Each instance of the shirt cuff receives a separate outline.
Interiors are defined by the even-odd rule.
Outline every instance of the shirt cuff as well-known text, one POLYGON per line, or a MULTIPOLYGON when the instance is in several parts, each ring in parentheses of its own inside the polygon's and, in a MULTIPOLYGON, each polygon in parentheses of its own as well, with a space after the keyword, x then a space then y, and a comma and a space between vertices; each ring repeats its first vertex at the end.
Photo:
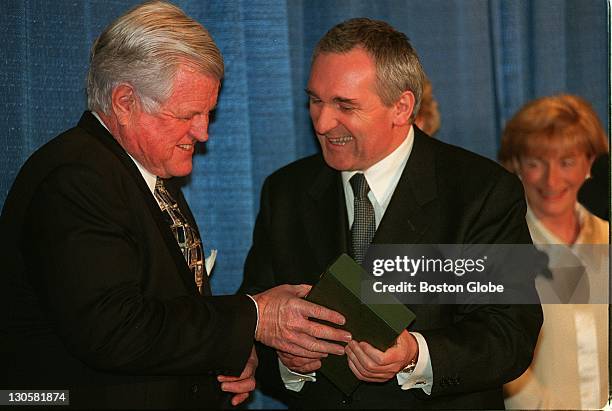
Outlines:
POLYGON ((251 295, 247 294, 246 294, 253 302, 255 304, 256 312, 256 325, 254 334, 254 338, 256 337, 258 328, 259 316, 259 312, 258 305, 256 301, 251 295))
POLYGON ((297 392, 301 391, 306 381, 312 382, 316 382, 316 373, 314 372, 307 374, 301 374, 293 371, 289 369, 278 359, 280 375, 282 379, 286 389, 297 392))
POLYGON ((419 332, 411 332, 417 342, 419 350, 419 354, 416 365, 412 373, 406 373, 400 372, 396 375, 398 383, 401 386, 402 390, 406 390, 414 388, 420 388, 428 395, 430 395, 433 383, 433 374, 430 356, 426 340, 419 332))

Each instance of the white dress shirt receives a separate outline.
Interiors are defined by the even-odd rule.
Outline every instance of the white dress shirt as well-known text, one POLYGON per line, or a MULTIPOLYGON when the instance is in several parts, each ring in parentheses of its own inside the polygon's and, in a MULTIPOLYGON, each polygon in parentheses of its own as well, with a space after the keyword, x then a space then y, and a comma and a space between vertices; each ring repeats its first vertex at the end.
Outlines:
MULTIPOLYGON (((366 170, 360 171, 345 171, 341 172, 348 219, 348 227, 352 226, 354 219, 354 195, 349 180, 355 173, 362 172, 367 180, 370 190, 368 197, 374 208, 376 227, 377 229, 390 202, 393 193, 398 183, 411 152, 414 140, 414 131, 411 127, 405 140, 389 155, 366 170)), ((430 394, 433 381, 433 373, 427 343, 422 335, 416 332, 410 332, 416 338, 419 349, 419 356, 414 371, 410 373, 400 373, 396 375, 398 383, 402 389, 421 388, 425 393, 430 394)), ((316 381, 315 373, 305 374, 295 373, 283 365, 279 360, 281 376, 287 389, 299 392, 306 381, 316 381)))
MULTIPOLYGON (((151 193, 152 193, 158 205, 161 209, 161 206, 157 198, 154 194, 157 176, 153 174, 141 165, 138 161, 133 158, 131 154, 126 151, 131 160, 134 162, 138 169, 151 193)), ((217 249, 211 249, 208 257, 205 257, 205 262, 206 272, 209 277, 212 272, 216 259, 217 253, 217 249)), ((96 112, 91 112, 105 129, 106 128, 110 132, 107 126, 96 112)), ((258 306, 254 299, 249 295, 255 304, 257 312, 258 314, 258 306)), ((257 325, 256 328, 257 331, 257 325)))
POLYGON ((543 301, 554 302, 542 304, 544 318, 533 360, 528 369, 517 379, 504 386, 506 409, 599 409, 605 404, 608 397, 608 346, 608 305, 596 302, 607 301, 609 288, 609 248, 603 244, 609 244, 609 223, 590 213, 577 202, 575 208, 581 230, 573 245, 565 244, 538 219, 529 206, 527 210, 526 219, 533 242, 537 248, 546 253, 549 259, 548 266, 554 277, 567 278, 577 265, 584 270, 567 303, 561 304, 563 300, 556 294, 553 280, 542 276, 535 277, 536 288, 543 301), (575 304, 574 295, 589 296, 588 304, 575 304))

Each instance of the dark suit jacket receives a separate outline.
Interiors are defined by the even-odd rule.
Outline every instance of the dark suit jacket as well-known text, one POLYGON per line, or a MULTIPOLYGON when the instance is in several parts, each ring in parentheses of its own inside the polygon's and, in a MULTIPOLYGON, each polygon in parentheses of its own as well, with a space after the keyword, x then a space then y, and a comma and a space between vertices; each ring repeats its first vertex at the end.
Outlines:
MULTIPOLYGON (((446 305, 410 305, 418 318, 410 329, 421 332, 428 344, 433 370, 434 381, 431 397, 416 389, 402 392, 395 379, 383 384, 363 383, 348 401, 323 375, 317 375, 317 383, 308 383, 296 396, 281 387, 274 351, 261 349, 259 375, 263 390, 280 397, 294 407, 339 408, 503 408, 502 384, 520 375, 530 363, 542 320, 540 306, 446 305)), ((412 153, 372 242, 382 244, 457 244, 530 243, 525 217, 526 207, 520 182, 496 164, 479 156, 428 137, 415 127, 415 137, 412 153)), ((346 252, 349 235, 345 203, 340 173, 328 167, 319 154, 290 164, 271 175, 265 182, 251 250, 247 257, 242 291, 254 292, 285 283, 315 283, 322 272, 342 252, 346 252)), ((525 287, 533 292, 533 277, 525 287)))
MULTIPOLYGON (((245 296, 210 296, 209 285, 205 296, 200 295, 181 252, 153 196, 132 160, 90 112, 85 112, 77 126, 54 139, 32 155, 20 172, 6 200, 0 221, 3 301, 0 350, 0 388, 69 388, 71 405, 77 408, 187 408, 220 407, 229 395, 221 392, 215 378, 217 374, 240 375, 252 348, 256 316, 254 304, 245 296)), ((196 225, 180 190, 170 183, 180 207, 196 225)))

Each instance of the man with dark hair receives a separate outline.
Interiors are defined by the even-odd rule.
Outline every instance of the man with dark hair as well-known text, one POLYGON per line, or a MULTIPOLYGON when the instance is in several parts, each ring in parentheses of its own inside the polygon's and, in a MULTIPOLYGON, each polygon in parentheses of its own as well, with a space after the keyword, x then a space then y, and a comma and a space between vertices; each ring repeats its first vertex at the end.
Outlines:
POLYGON ((223 71, 222 56, 207 30, 170 3, 155 1, 140 5, 117 19, 102 33, 93 46, 88 81, 88 106, 79 123, 41 148, 23 166, 5 202, 0 219, 3 318, 0 322, 0 389, 69 391, 62 403, 78 409, 155 409, 217 408, 242 403, 255 387, 254 371, 258 361, 253 348, 254 339, 299 356, 343 354, 343 347, 329 341, 350 339, 348 333, 307 320, 310 316, 342 324, 341 315, 301 299, 311 287, 303 285, 278 287, 256 295, 211 296, 202 242, 195 221, 174 177, 189 175, 196 143, 208 140, 209 112, 215 107, 223 71))
MULTIPOLYGON (((360 18, 346 21, 332 28, 316 46, 307 88, 312 122, 323 153, 297 161, 275 172, 265 180, 251 249, 245 264, 245 278, 240 291, 257 292, 285 283, 316 283, 320 274, 341 252, 350 252, 358 262, 364 257, 363 238, 377 244, 435 244, 530 243, 525 217, 525 201, 519 180, 492 161, 425 136, 413 123, 421 98, 424 75, 417 55, 405 36, 384 22, 360 18)), ((350 370, 363 382, 349 398, 320 373, 321 359, 264 348, 260 349, 260 379, 265 387, 295 407, 316 408, 492 409, 503 408, 502 384, 521 374, 530 363, 543 316, 539 306, 481 305, 412 305, 417 322, 400 334, 395 344, 383 353, 364 341, 350 341, 345 349, 350 370)), ((533 283, 524 285, 533 292, 533 283)))

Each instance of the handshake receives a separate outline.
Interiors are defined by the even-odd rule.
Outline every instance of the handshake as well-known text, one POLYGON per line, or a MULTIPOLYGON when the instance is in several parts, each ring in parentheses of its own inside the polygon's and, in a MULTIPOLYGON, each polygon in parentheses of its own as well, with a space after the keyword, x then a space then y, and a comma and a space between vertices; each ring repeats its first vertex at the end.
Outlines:
MULTIPOLYGON (((330 354, 339 355, 346 354, 349 367, 359 380, 373 382, 383 382, 392 378, 418 356, 418 346, 415 338, 405 330, 400 334, 395 344, 383 353, 366 342, 353 341, 349 332, 310 320, 313 318, 339 325, 345 324, 345 318, 339 313, 303 299, 312 287, 308 285, 282 285, 252 296, 258 305, 258 324, 255 340, 276 349, 282 363, 291 370, 302 373, 314 372, 321 367, 321 360, 330 354), (345 347, 335 342, 347 343, 345 347)), ((257 358, 254 349, 241 377, 218 376, 222 389, 236 394, 231 401, 235 405, 247 398, 248 392, 255 388, 254 371, 257 365, 257 358), (241 387, 234 390, 234 386, 241 387)))

